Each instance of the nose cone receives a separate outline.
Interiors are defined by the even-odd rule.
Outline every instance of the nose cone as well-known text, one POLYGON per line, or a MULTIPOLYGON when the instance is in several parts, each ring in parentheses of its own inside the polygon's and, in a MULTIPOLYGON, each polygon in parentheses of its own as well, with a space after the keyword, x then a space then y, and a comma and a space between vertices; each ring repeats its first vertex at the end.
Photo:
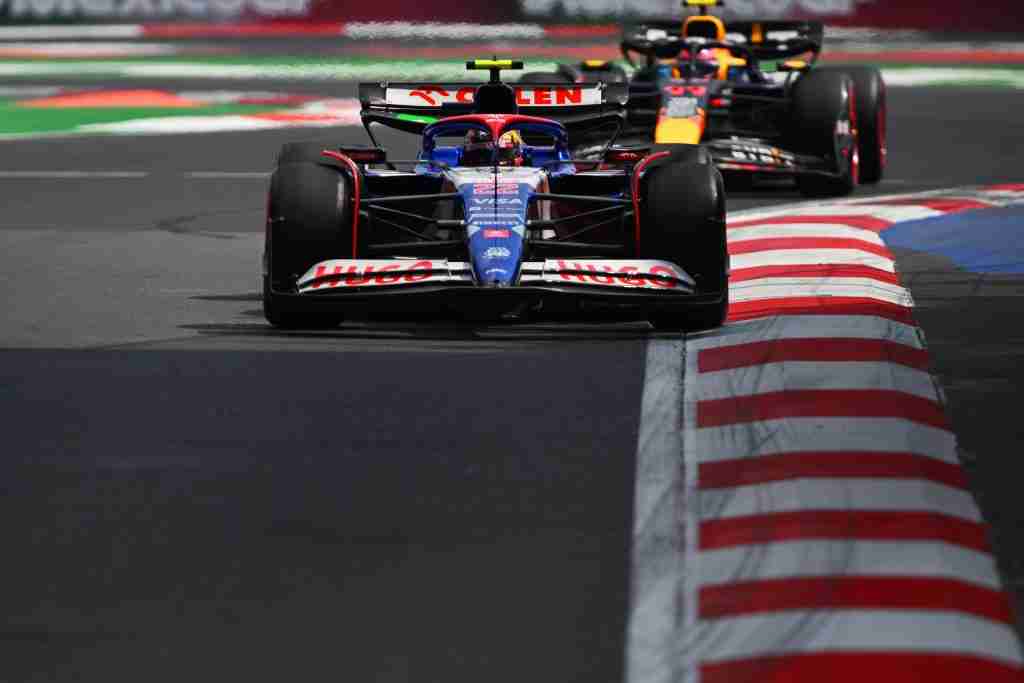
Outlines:
POLYGON ((483 286, 499 287, 513 285, 517 276, 522 249, 522 225, 499 228, 480 228, 470 237, 470 253, 477 283, 483 286))
POLYGON ((528 200, 531 189, 531 185, 505 181, 498 182, 496 178, 489 183, 478 183, 462 190, 464 199, 464 210, 467 227, 469 254, 476 282, 481 286, 500 287, 513 285, 517 277, 522 254, 528 200))

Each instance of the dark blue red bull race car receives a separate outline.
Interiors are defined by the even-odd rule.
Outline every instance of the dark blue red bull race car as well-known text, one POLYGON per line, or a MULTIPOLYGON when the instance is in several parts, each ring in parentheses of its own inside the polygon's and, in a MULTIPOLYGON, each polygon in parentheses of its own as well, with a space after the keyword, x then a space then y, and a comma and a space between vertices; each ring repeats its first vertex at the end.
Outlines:
POLYGON ((362 118, 373 146, 332 147, 317 143, 292 143, 281 150, 269 189, 264 266, 264 310, 269 323, 282 328, 332 327, 345 319, 390 314, 448 314, 472 320, 528 320, 572 316, 587 319, 645 319, 661 329, 702 329, 722 324, 729 300, 723 180, 703 147, 680 144, 626 148, 613 144, 624 123, 625 86, 600 83, 515 88, 500 81, 501 69, 522 68, 520 61, 476 60, 466 67, 491 70, 490 83, 432 84, 381 83, 361 84, 362 118), (416 159, 390 160, 373 136, 379 124, 421 136, 416 159), (573 158, 571 136, 606 140, 601 154, 584 162, 573 158))
POLYGON ((620 48, 633 73, 616 63, 600 60, 560 65, 555 73, 532 72, 522 76, 530 84, 583 83, 594 81, 628 83, 630 95, 625 139, 705 144, 727 178, 741 187, 760 177, 793 177, 802 193, 811 197, 846 195, 859 184, 880 182, 886 163, 886 88, 879 69, 870 66, 816 67, 823 40, 823 26, 820 22, 798 21, 725 22, 707 12, 718 0, 686 0, 684 4, 698 9, 698 14, 674 21, 654 21, 625 27, 620 48))

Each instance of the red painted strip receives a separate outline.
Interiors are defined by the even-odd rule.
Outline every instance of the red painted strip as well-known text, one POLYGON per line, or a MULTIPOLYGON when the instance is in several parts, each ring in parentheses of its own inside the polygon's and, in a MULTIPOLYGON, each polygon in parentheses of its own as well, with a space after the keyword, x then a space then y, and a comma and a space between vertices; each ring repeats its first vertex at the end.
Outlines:
POLYGON ((889 284, 898 285, 900 280, 895 273, 863 265, 846 265, 814 264, 812 265, 789 265, 763 266, 731 270, 729 280, 733 283, 763 278, 782 277, 792 278, 796 277, 821 278, 846 277, 867 278, 889 284))
POLYGON ((1024 64, 1024 52, 999 51, 995 50, 948 50, 904 49, 906 50, 862 51, 830 51, 823 55, 823 62, 852 63, 897 63, 922 65, 1007 64, 1024 64))
POLYGON ((340 22, 313 23, 295 22, 247 23, 221 23, 143 24, 142 28, 144 37, 167 38, 216 37, 262 36, 340 36, 345 24, 340 22))
POLYGON ((731 242, 728 246, 730 255, 737 255, 774 250, 845 249, 854 249, 889 258, 894 258, 885 246, 851 238, 807 237, 780 237, 749 240, 738 242, 731 242))
POLYGON ((634 166, 631 184, 632 200, 632 204, 634 213, 635 247, 636 253, 639 257, 640 251, 641 225, 641 214, 639 204, 639 183, 643 171, 651 162, 669 155, 669 151, 663 151, 652 154, 645 157, 634 166))
POLYGON ((905 198, 901 199, 886 199, 870 202, 875 205, 900 206, 918 206, 948 213, 959 212, 969 210, 991 208, 991 203, 965 198, 932 198, 924 199, 905 198))
POLYGON ((700 679, 702 683, 845 683, 861 683, 872 680, 896 683, 962 683, 967 680, 989 683, 1019 683, 1024 677, 1023 668, 975 656, 944 652, 902 652, 844 651, 837 652, 799 653, 700 664, 700 679))
POLYGON ((815 224, 832 225, 840 225, 863 229, 878 233, 890 227, 892 222, 870 216, 862 215, 820 215, 816 216, 785 216, 737 221, 729 223, 728 228, 733 229, 769 225, 815 224))
POLYGON ((612 24, 606 25, 573 25, 553 25, 544 27, 545 37, 568 38, 610 36, 619 36, 622 30, 620 26, 612 24))
POLYGON ((959 466, 914 453, 880 452, 792 452, 699 463, 698 488, 706 490, 755 485, 795 479, 842 478, 895 479, 909 479, 929 481, 954 488, 967 489, 966 475, 959 466))
POLYGON ((357 165, 351 158, 344 154, 331 150, 322 150, 322 155, 330 157, 345 163, 352 173, 353 191, 352 243, 352 258, 358 258, 358 230, 360 214, 360 202, 361 196, 360 173, 357 165))
POLYGON ((914 324, 910 309, 899 305, 864 297, 791 297, 742 302, 730 302, 728 318, 729 322, 735 322, 779 315, 855 315, 876 316, 907 324, 914 324))
POLYGON ((790 390, 702 401, 697 403, 697 427, 704 428, 788 418, 870 417, 877 418, 900 418, 942 429, 948 429, 948 422, 941 403, 904 392, 878 389, 849 390, 845 389, 828 389, 824 390, 790 390))
POLYGON ((703 551, 746 545, 820 539, 893 541, 940 541, 982 552, 989 552, 990 548, 985 527, 981 524, 938 513, 914 511, 830 510, 806 510, 708 520, 701 523, 699 533, 699 548, 703 551))
POLYGON ((890 362, 921 370, 928 370, 929 358, 925 350, 881 339, 835 338, 817 338, 795 339, 788 338, 709 348, 698 353, 698 372, 712 372, 787 361, 822 362, 890 362))
POLYGON ((771 579, 710 585, 701 588, 699 594, 699 618, 711 619, 786 610, 836 609, 927 610, 959 612, 1010 625, 1014 618, 1007 596, 1001 592, 952 579, 908 576, 844 576, 771 579))
POLYGON ((989 186, 983 189, 989 191, 1001 191, 1020 192, 1024 192, 1024 183, 1011 183, 1009 184, 1001 184, 989 186))

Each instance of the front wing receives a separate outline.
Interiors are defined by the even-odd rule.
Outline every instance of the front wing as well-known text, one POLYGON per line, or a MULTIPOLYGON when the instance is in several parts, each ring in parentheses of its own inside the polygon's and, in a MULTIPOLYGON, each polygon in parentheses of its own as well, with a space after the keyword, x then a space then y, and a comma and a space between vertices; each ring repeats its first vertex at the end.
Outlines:
POLYGON ((746 140, 738 139, 712 139, 705 143, 717 167, 721 170, 786 175, 836 175, 835 162, 829 159, 808 155, 798 154, 755 140, 746 140))
POLYGON ((504 318, 529 314, 531 318, 591 313, 604 317, 638 318, 654 313, 683 311, 694 306, 720 304, 725 293, 698 293, 693 278, 676 265, 665 261, 638 259, 579 259, 571 258, 523 262, 518 284, 507 287, 481 287, 475 283, 469 263, 435 259, 337 259, 317 263, 297 281, 297 292, 284 295, 291 310, 321 311, 337 308, 349 313, 408 313, 449 312, 504 318))

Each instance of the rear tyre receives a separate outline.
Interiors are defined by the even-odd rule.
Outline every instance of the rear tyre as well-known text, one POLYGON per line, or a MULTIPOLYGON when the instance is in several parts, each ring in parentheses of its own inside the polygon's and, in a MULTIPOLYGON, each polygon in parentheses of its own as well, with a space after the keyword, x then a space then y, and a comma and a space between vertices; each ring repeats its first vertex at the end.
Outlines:
POLYGON ((852 79, 855 87, 856 121, 858 133, 858 148, 860 159, 860 173, 859 182, 865 184, 876 184, 883 178, 887 159, 887 98, 886 87, 880 70, 870 66, 848 66, 840 69, 852 79))
POLYGON ((346 176, 336 169, 307 162, 280 164, 272 176, 268 205, 263 300, 265 317, 272 326, 287 329, 321 329, 337 326, 344 317, 335 312, 312 312, 296 309, 294 300, 286 295, 296 293, 295 281, 317 262, 332 258, 352 257, 352 229, 349 203, 350 185, 346 176))
POLYGON ((796 151, 830 160, 834 165, 834 175, 797 175, 797 184, 801 193, 808 197, 836 197, 850 194, 858 184, 859 160, 855 124, 856 119, 855 88, 853 81, 846 73, 835 71, 813 70, 800 77, 794 85, 792 92, 791 131, 792 145, 796 151))
POLYGON ((676 263, 695 279, 697 294, 721 294, 719 302, 694 307, 684 312, 651 314, 650 321, 656 329, 693 331, 718 327, 724 322, 728 307, 728 256, 726 239, 724 183, 705 148, 693 145, 655 145, 651 152, 670 151, 670 156, 647 169, 641 181, 642 212, 640 242, 638 252, 641 257, 666 260, 676 263))

